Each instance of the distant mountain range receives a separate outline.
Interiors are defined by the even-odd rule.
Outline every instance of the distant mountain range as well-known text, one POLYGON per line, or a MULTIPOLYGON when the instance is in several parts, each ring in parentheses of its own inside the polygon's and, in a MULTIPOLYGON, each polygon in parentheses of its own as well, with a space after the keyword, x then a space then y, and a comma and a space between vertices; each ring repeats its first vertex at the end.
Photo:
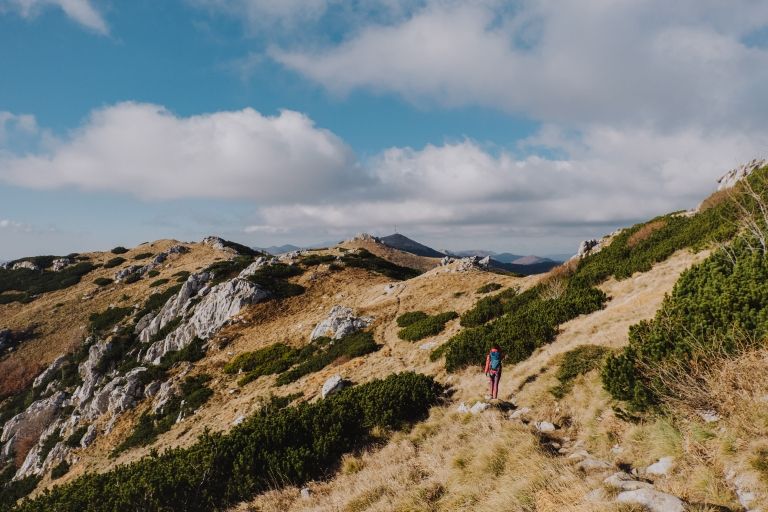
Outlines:
POLYGON ((403 235, 395 233, 391 235, 380 238, 381 242, 389 247, 420 256, 441 258, 447 255, 413 240, 403 235))

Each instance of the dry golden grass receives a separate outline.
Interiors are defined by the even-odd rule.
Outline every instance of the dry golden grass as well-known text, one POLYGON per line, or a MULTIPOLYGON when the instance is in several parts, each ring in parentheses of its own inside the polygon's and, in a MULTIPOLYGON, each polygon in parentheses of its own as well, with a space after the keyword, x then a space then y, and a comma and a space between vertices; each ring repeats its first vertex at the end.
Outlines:
POLYGON ((650 237, 652 234, 666 226, 667 222, 666 220, 660 219, 647 224, 634 233, 628 238, 626 243, 627 247, 632 248, 650 237))
POLYGON ((717 191, 713 193, 705 199, 702 202, 699 207, 699 211, 702 212, 717 206, 730 199, 733 193, 733 191, 729 189, 717 191))

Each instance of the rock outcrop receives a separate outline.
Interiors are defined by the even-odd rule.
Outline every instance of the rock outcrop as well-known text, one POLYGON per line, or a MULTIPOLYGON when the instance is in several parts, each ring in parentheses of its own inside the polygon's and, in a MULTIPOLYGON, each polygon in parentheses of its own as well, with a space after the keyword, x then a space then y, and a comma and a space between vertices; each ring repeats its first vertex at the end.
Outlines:
POLYGON ((118 376, 99 389, 94 395, 87 408, 83 411, 83 415, 86 420, 92 420, 106 413, 115 416, 134 407, 139 400, 143 398, 143 384, 141 378, 141 374, 146 371, 146 367, 136 367, 123 376, 118 376))
POLYGON ((58 272, 69 266, 73 264, 73 260, 69 258, 65 257, 66 258, 60 258, 53 260, 52 265, 52 271, 58 272))
POLYGON ((729 171, 720 178, 718 180, 718 190, 725 190, 731 188, 741 180, 749 175, 756 170, 768 165, 768 160, 764 159, 753 159, 753 160, 736 168, 729 171))
POLYGON ((346 383, 342 377, 338 374, 336 374, 326 380, 322 387, 321 392, 321 398, 324 399, 329 396, 336 393, 345 387, 346 383))
POLYGON ((310 340, 314 340, 321 337, 326 336, 335 339, 340 339, 348 335, 370 326, 373 321, 373 317, 356 317, 352 309, 339 305, 335 305, 331 310, 329 314, 326 318, 316 325, 310 336, 310 340))
POLYGON ((589 239, 581 242, 578 249, 577 253, 573 258, 581 259, 591 254, 598 252, 601 248, 601 242, 596 239, 589 239))
POLYGON ((40 267, 32 261, 28 261, 24 260, 26 261, 21 261, 14 263, 11 269, 16 270, 25 269, 35 271, 41 271, 40 267))
POLYGON ((66 361, 67 358, 64 354, 56 359, 41 373, 37 376, 33 382, 33 388, 39 387, 50 380, 57 371, 60 370, 66 361))
POLYGON ((51 396, 34 402, 24 411, 18 414, 6 422, 0 437, 0 442, 5 443, 2 452, 6 454, 14 453, 17 442, 23 439, 38 439, 58 414, 67 401, 66 393, 58 392, 51 396))
POLYGON ((102 375, 98 373, 97 369, 104 355, 113 346, 110 341, 104 340, 94 343, 89 349, 88 358, 79 366, 78 370, 82 380, 81 384, 74 392, 72 398, 73 403, 77 405, 81 405, 90 400, 99 384, 103 379, 102 375))
POLYGON ((245 306, 263 301, 271 295, 268 291, 246 279, 237 278, 211 287, 194 308, 190 317, 182 322, 178 327, 163 339, 156 342, 150 346, 142 359, 157 364, 164 355, 172 351, 177 351, 187 346, 196 337, 204 340, 208 339, 245 306))
POLYGON ((202 272, 190 275, 175 296, 168 300, 158 313, 144 328, 147 320, 143 317, 137 325, 137 331, 139 331, 139 338, 141 342, 148 343, 160 330, 183 314, 190 308, 192 299, 198 296, 204 295, 207 290, 206 285, 212 277, 210 273, 202 272))

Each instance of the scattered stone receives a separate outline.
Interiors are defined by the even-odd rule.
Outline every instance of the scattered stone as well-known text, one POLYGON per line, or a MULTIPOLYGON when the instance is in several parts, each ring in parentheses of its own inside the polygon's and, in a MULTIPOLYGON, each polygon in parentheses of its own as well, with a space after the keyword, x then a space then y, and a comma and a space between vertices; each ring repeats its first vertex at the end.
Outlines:
POLYGON ((599 503, 607 501, 610 498, 603 488, 596 488, 591 491, 584 496, 583 501, 587 503, 599 503))
POLYGON ((178 244, 169 248, 166 252, 169 254, 183 254, 188 253, 191 251, 188 247, 178 244))
POLYGON ((582 449, 580 449, 570 454, 568 457, 569 460, 580 461, 590 457, 590 454, 586 451, 582 449))
POLYGON ((620 444, 615 444, 611 449, 611 453, 615 455, 619 455, 624 452, 624 448, 619 445, 620 444))
POLYGON ((463 402, 462 402, 458 405, 457 410, 457 412, 462 413, 469 413, 470 411, 469 407, 463 402))
POLYGON ((531 409, 527 407, 522 407, 510 412, 509 417, 510 420, 522 420, 525 416, 531 412, 531 409))
POLYGON ((235 426, 242 424, 245 420, 246 419, 245 415, 242 415, 242 414, 238 416, 233 420, 232 425, 235 426))
POLYGON ((613 474, 604 480, 604 483, 609 486, 624 491, 629 491, 641 489, 652 489, 653 485, 647 482, 640 481, 636 480, 633 476, 625 472, 621 471, 613 474))
POLYGON ((719 414, 713 410, 704 410, 702 411, 697 411, 697 414, 707 423, 712 423, 717 422, 721 419, 719 414))
POLYGON ((544 421, 539 421, 534 424, 536 429, 540 432, 545 433, 550 433, 555 431, 556 429, 555 425, 550 422, 544 421))
POLYGON ((80 445, 82 448, 86 448, 92 444, 98 434, 98 430, 96 424, 91 424, 88 428, 86 432, 83 436, 80 441, 80 445))
POLYGON ((37 388, 50 379, 63 365, 67 359, 64 354, 53 361, 42 373, 37 376, 33 382, 33 388, 37 388))
POLYGON ((60 258, 53 260, 52 265, 52 271, 58 272, 69 266, 73 264, 73 260, 66 258, 60 258))
POLYGON ((601 460, 588 456, 579 462, 577 465, 578 468, 587 473, 603 471, 613 468, 611 464, 605 461, 601 460))
POLYGON ((726 472, 726 479, 735 492, 740 504, 747 510, 751 512, 759 512, 759 509, 755 508, 758 504, 758 494, 755 489, 760 487, 759 482, 754 481, 755 479, 743 474, 738 474, 733 468, 726 472))
POLYGON ((482 413, 490 407, 489 403, 477 401, 469 410, 469 414, 470 413, 474 415, 482 413))
POLYGON ((646 507, 652 512, 684 512, 685 508, 684 503, 678 498, 672 495, 653 489, 645 488, 622 492, 616 497, 617 502, 638 505, 646 507))
POLYGON ((36 264, 33 261, 20 261, 13 264, 12 269, 13 270, 25 269, 35 271, 40 271, 40 267, 36 264))
POLYGON ((348 335, 370 326, 373 321, 372 317, 356 317, 352 309, 339 305, 335 305, 330 311, 328 316, 315 327, 310 336, 310 340, 314 340, 321 337, 326 336, 336 339, 340 339, 348 335))
POLYGON ((309 488, 307 487, 303 487, 300 492, 300 494, 301 498, 305 499, 309 499, 311 496, 311 492, 309 488))
POLYGON ((646 473, 651 475, 658 476, 664 476, 668 475, 674 463, 674 457, 668 456, 660 459, 660 460, 646 468, 646 473))
POLYGON ((336 374, 326 380, 322 387, 321 392, 321 398, 324 399, 329 396, 336 393, 345 387, 346 383, 342 377, 338 374, 336 374))
POLYGON ((438 342, 436 341, 430 341, 432 342, 427 342, 420 345, 419 348, 421 350, 431 350, 435 348, 438 344, 438 342))

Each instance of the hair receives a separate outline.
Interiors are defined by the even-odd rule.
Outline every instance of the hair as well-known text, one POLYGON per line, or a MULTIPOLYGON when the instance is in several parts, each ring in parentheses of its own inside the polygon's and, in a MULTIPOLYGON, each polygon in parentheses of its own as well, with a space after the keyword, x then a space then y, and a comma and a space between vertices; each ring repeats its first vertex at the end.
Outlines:
POLYGON ((500 348, 498 344, 494 343, 491 348, 491 350, 496 349, 494 350, 500 351, 500 348))

